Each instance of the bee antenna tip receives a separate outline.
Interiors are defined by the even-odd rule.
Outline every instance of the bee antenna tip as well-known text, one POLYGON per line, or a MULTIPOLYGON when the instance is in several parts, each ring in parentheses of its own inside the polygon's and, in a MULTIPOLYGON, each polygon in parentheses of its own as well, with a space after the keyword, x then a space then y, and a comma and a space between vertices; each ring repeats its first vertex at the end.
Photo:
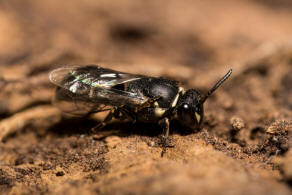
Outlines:
POLYGON ((201 100, 202 105, 210 95, 220 86, 223 82, 229 78, 232 73, 232 69, 229 69, 229 71, 215 84, 207 93, 201 100))

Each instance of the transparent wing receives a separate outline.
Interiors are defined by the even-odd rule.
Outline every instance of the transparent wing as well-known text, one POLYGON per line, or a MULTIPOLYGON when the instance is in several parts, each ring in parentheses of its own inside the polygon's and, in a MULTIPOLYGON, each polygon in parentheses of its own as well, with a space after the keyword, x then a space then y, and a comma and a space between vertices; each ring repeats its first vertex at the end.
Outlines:
POLYGON ((79 81, 92 87, 109 88, 116 85, 136 80, 141 78, 141 76, 127 73, 119 72, 114 70, 108 69, 93 65, 87 66, 79 66, 63 67, 53 70, 50 74, 50 78, 51 82, 58 86, 71 90, 70 89, 71 84, 76 81, 79 81))
POLYGON ((79 117, 87 115, 90 113, 100 112, 105 111, 110 109, 110 107, 95 102, 87 101, 82 100, 78 95, 74 94, 67 90, 63 88, 59 87, 57 87, 55 96, 53 100, 53 103, 62 110, 62 111, 67 114, 64 116, 75 117, 79 117))
POLYGON ((71 108, 67 111, 63 109, 66 112, 71 112, 78 113, 71 110, 78 110, 81 114, 91 112, 94 110, 98 111, 102 105, 119 106, 127 104, 132 106, 139 105, 144 103, 149 99, 142 94, 125 91, 125 86, 130 82, 142 78, 142 76, 120 72, 95 66, 82 66, 78 67, 66 67, 60 68, 55 70, 50 73, 50 81, 60 87, 56 94, 57 100, 60 100, 70 102, 70 101, 75 102, 75 105, 71 105, 71 108))

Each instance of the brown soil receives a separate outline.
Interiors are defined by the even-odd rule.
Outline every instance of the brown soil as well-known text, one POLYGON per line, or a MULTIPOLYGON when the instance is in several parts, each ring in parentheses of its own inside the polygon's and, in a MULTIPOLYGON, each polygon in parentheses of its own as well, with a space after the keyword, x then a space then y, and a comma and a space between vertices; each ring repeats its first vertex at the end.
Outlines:
POLYGON ((192 1, 92 1, 88 0, 60 1, 11 0, 0 2, 0 184, 0 194, 182 194, 292 194, 292 137, 292 4, 290 0, 192 1), (48 79, 49 70, 68 64, 99 64, 105 67, 127 72, 172 78, 181 82, 185 88, 195 88, 204 93, 230 68, 234 69, 232 76, 205 104, 205 120, 200 132, 189 132, 176 123, 171 123, 171 141, 175 146, 168 149, 164 157, 160 157, 159 135, 162 130, 155 124, 134 124, 116 121, 94 134, 89 130, 96 125, 101 116, 94 116, 88 119, 64 119, 61 112, 50 103, 55 89, 48 79))

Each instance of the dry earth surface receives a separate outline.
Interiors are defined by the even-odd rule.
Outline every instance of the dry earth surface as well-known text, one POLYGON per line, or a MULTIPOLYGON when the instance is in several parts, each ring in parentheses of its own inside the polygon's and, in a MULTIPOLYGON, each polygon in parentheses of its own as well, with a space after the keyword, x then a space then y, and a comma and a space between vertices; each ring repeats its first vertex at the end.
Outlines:
POLYGON ((80 0, 62 1, 10 0, 0 2, 0 182, 0 194, 250 194, 292 194, 292 120, 292 2, 288 0, 194 1, 129 1, 106 1, 80 0), (201 130, 197 132, 189 132, 174 121, 171 125, 171 133, 170 137, 175 147, 168 149, 164 157, 160 158, 161 148, 158 143, 161 130, 156 124, 134 124, 116 121, 95 133, 90 133, 90 129, 95 126, 104 114, 92 116, 86 119, 65 119, 59 109, 51 104, 55 86, 49 82, 48 75, 50 70, 67 64, 99 64, 105 67, 127 72, 156 76, 162 76, 180 81, 185 88, 195 88, 204 93, 230 68, 234 69, 232 76, 205 104, 205 119, 201 130))

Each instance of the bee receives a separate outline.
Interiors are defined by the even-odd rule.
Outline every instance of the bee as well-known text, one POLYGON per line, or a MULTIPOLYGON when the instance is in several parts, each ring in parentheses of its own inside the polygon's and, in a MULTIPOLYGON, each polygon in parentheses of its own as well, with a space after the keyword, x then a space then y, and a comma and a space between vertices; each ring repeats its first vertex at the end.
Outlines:
POLYGON ((108 114, 104 119, 97 127, 97 129, 103 127, 107 124, 114 118, 122 120, 127 119, 136 122, 157 123, 162 127, 163 131, 161 138, 162 148, 161 157, 166 152, 167 144, 167 139, 169 135, 169 124, 172 119, 177 119, 182 125, 192 129, 198 129, 202 123, 204 116, 203 104, 207 99, 232 73, 231 68, 203 97, 196 89, 190 89, 186 90, 176 81, 163 78, 152 77, 121 72, 105 68, 95 65, 81 66, 63 67, 56 69, 51 72, 49 77, 51 82, 57 85, 55 96, 55 100, 64 112, 74 116, 82 116, 102 111, 109 110, 108 114))

